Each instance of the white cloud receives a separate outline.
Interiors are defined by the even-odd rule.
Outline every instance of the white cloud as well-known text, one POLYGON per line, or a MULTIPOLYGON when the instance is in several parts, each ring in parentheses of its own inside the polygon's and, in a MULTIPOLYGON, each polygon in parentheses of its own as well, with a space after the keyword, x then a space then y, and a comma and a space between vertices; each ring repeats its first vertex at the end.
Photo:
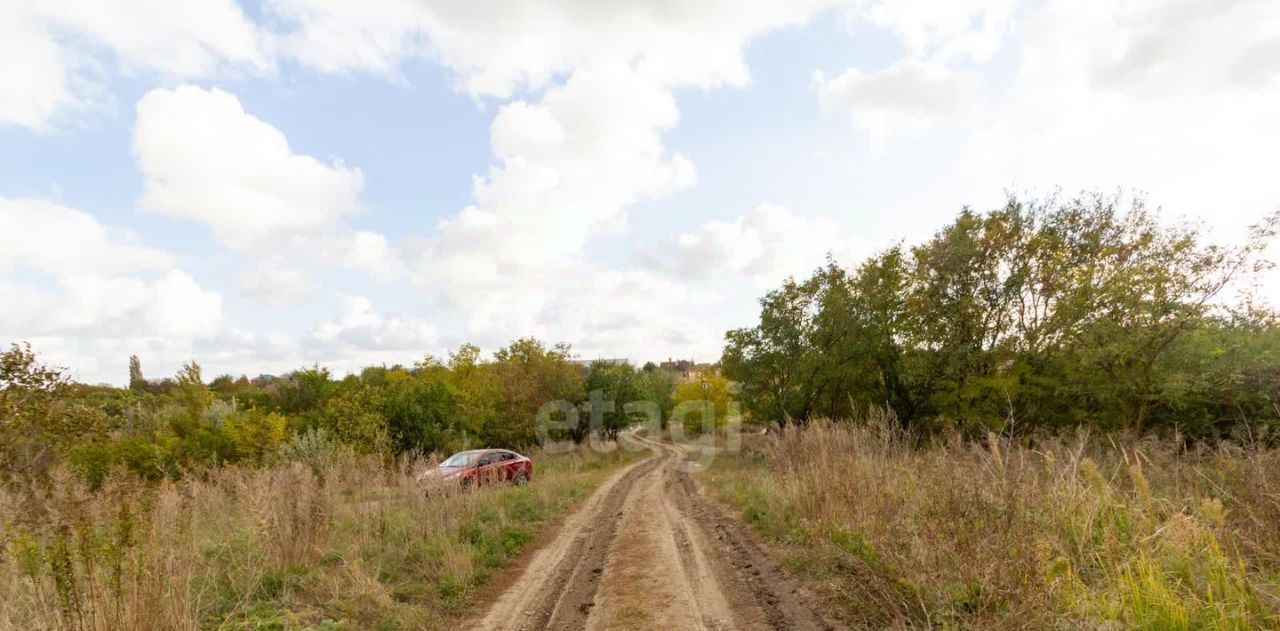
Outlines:
MULTIPOLYGON (((1280 204, 1273 182, 1274 148, 1280 135, 1280 11, 1280 5, 1270 1, 1154 0, 1024 2, 1007 12, 1001 3, 958 2, 933 12, 931 2, 887 0, 863 3, 858 17, 900 35, 906 53, 889 68, 933 68, 936 78, 982 77, 983 91, 974 91, 971 107, 959 117, 940 106, 962 99, 882 99, 882 106, 905 100, 907 106, 878 110, 865 100, 867 83, 877 75, 859 73, 817 82, 820 99, 848 108, 857 123, 876 138, 876 129, 914 128, 918 134, 930 133, 925 142, 903 143, 904 151, 875 163, 877 173, 892 174, 877 196, 900 207, 944 197, 947 205, 990 199, 992 191, 1115 190, 1146 192, 1150 201, 1163 207, 1165 217, 1205 221, 1215 240, 1232 241, 1251 223, 1280 204), (985 28, 990 16, 1013 16, 986 50, 1010 47, 1008 55, 984 65, 991 56, 959 54, 953 44, 985 28), (918 120, 898 116, 916 106, 925 112, 918 120), (946 168, 943 174, 921 171, 923 164, 946 168), (950 10, 973 19, 948 19, 950 10)), ((884 89, 884 95, 912 94, 911 90, 884 89)), ((878 140, 899 140, 886 132, 878 140)))
POLYGON ((120 0, 107 3, 90 0, 49 0, 30 2, 8 0, 0 8, 0 76, 5 77, 0 89, 0 121, 36 129, 50 128, 63 112, 90 104, 109 67, 127 74, 150 72, 177 78, 200 78, 229 73, 262 73, 272 69, 271 41, 246 17, 235 0, 120 0))
POLYGON ((418 282, 467 314, 470 328, 479 331, 527 331, 535 328, 561 294, 559 288, 580 264, 582 249, 595 234, 624 227, 628 206, 692 185, 696 177, 690 160, 664 146, 661 136, 679 120, 671 87, 679 85, 743 85, 750 78, 741 56, 748 40, 758 33, 803 21, 829 1, 742 3, 725 1, 659 7, 638 0, 598 5, 551 0, 505 6, 499 12, 475 3, 450 0, 411 3, 393 0, 341 7, 305 0, 273 0, 271 10, 293 26, 287 47, 302 62, 328 69, 386 72, 402 59, 429 52, 457 73, 460 86, 472 95, 506 97, 521 88, 545 89, 538 97, 510 102, 500 107, 490 130, 495 162, 474 184, 474 203, 444 221, 413 257, 418 282))
MULTIPOLYGON (((254 375, 260 372, 283 374, 301 367, 317 364, 329 369, 337 376, 354 373, 369 365, 410 365, 430 353, 439 356, 443 353, 435 326, 418 317, 380 313, 366 297, 340 294, 332 317, 315 325, 308 331, 286 333, 253 331, 235 328, 224 328, 217 336, 200 340, 190 348, 210 375, 225 373, 254 375)), ((144 368, 148 359, 144 356, 144 368)))
MULTIPOLYGON (((602 269, 583 266, 574 273, 548 277, 559 282, 538 311, 528 314, 520 330, 547 340, 571 342, 576 352, 585 358, 603 357, 652 358, 659 354, 696 355, 706 357, 719 352, 719 343, 723 333, 717 311, 729 302, 722 288, 674 280, 669 276, 642 269, 602 269)), ((492 328, 476 327, 489 343, 498 343, 511 337, 510 320, 499 319, 489 323, 492 328)), ((554 287, 549 281, 542 287, 554 287)))
POLYGON ((0 275, 17 270, 35 272, 33 279, 18 275, 0 279, 0 343, 28 340, 52 362, 73 367, 76 377, 93 381, 114 380, 112 361, 118 361, 121 377, 126 356, 143 348, 179 353, 196 339, 215 335, 222 320, 222 296, 216 291, 201 287, 188 273, 175 268, 175 259, 170 253, 140 244, 131 233, 106 226, 86 213, 42 199, 0 199, 0 275))
POLYGON ((86 213, 42 199, 7 199, 0 196, 0 272, 20 268, 51 274, 77 273, 92 270, 98 273, 112 273, 170 268, 174 258, 167 252, 138 244, 136 238, 124 231, 113 232, 86 213))
POLYGON ((356 231, 342 237, 339 244, 341 264, 346 268, 365 271, 381 277, 390 277, 397 273, 399 268, 399 261, 389 248, 386 238, 381 234, 369 231, 356 231))
POLYGON ((265 5, 270 14, 290 27, 278 36, 279 51, 312 67, 329 72, 367 71, 387 75, 394 75, 397 64, 409 58, 424 56, 429 49, 424 39, 428 15, 425 4, 416 0, 382 0, 359 2, 334 2, 323 0, 269 0, 265 5))
POLYGON ((643 1, 602 4, 544 1, 494 13, 470 2, 427 3, 429 39, 438 57, 457 72, 464 88, 473 94, 505 96, 522 87, 546 88, 537 99, 521 99, 502 106, 494 120, 490 135, 496 161, 484 176, 475 178, 475 202, 444 222, 416 256, 417 281, 466 315, 468 331, 488 345, 527 333, 558 340, 610 341, 619 351, 643 349, 658 340, 689 339, 678 332, 690 328, 668 299, 687 290, 644 270, 609 270, 583 260, 584 247, 599 234, 625 230, 628 210, 639 201, 655 199, 692 185, 697 177, 691 160, 664 145, 662 135, 677 124, 679 116, 672 90, 681 86, 744 85, 750 78, 742 53, 754 35, 804 21, 830 2, 705 3, 658 6, 643 1))
POLYGON ((304 272, 287 264, 281 257, 273 257, 266 260, 250 263, 250 267, 242 276, 240 283, 241 294, 259 303, 272 306, 284 306, 299 303, 313 295, 319 285, 304 272))
POLYGON ((149 285, 150 293, 138 317, 157 335, 171 337, 199 337, 209 335, 216 330, 221 320, 222 299, 219 293, 202 289, 191 276, 174 269, 149 285))
POLYGON ((38 129, 47 128, 56 113, 77 103, 78 99, 72 89, 69 72, 72 61, 64 49, 45 35, 30 19, 16 11, 0 8, 0 78, 0 123, 10 123, 38 129))
POLYGON ((403 59, 430 54, 459 73, 462 87, 471 94, 508 97, 521 87, 539 89, 584 66, 634 66, 641 74, 660 83, 703 86, 742 85, 750 77, 741 55, 747 41, 761 32, 801 22, 833 0, 773 1, 744 3, 731 0, 714 0, 692 3, 654 3, 647 0, 624 0, 606 3, 548 0, 506 4, 496 11, 492 6, 465 0, 373 0, 356 4, 326 3, 313 0, 271 0, 270 10, 288 25, 283 48, 305 63, 327 70, 369 70, 385 73, 403 59))
POLYGON ((308 337, 309 352, 329 354, 347 355, 369 351, 391 351, 397 353, 402 360, 407 357, 419 357, 434 349, 438 342, 438 334, 433 326, 417 318, 399 315, 385 315, 378 313, 366 297, 344 295, 339 297, 339 310, 335 320, 318 325, 308 337))
POLYGON ((493 123, 491 140, 498 162, 474 182, 475 204, 442 223, 438 232, 417 256, 418 283, 439 291, 449 303, 467 312, 473 330, 531 330, 566 282, 576 282, 570 275, 584 267, 578 258, 592 235, 621 228, 629 205, 691 185, 695 177, 690 161, 664 148, 660 133, 674 125, 678 117, 670 92, 624 67, 579 70, 563 85, 549 89, 537 103, 518 101, 502 107, 493 123))
POLYGON ((855 263, 870 250, 863 242, 848 235, 839 222, 825 217, 803 217, 782 206, 763 204, 731 221, 714 221, 706 223, 693 232, 682 234, 646 257, 646 264, 685 279, 701 280, 716 274, 728 273, 751 279, 756 287, 772 287, 788 276, 804 277, 822 264, 828 254, 845 264, 855 263))
POLYGON ((973 109, 978 96, 978 82, 975 76, 967 72, 955 71, 943 65, 906 58, 883 70, 866 73, 853 66, 833 79, 816 72, 814 81, 820 104, 827 110, 849 112, 854 125, 869 134, 873 140, 882 142, 897 134, 918 134, 936 125, 959 117, 973 109))
POLYGON ((233 94, 183 85, 174 89, 153 89, 138 102, 133 151, 145 179, 145 191, 139 203, 142 208, 208 225, 215 239, 249 258, 246 274, 240 284, 241 294, 263 304, 277 306, 296 303, 310 296, 317 283, 310 277, 318 270, 338 267, 366 272, 383 281, 399 275, 401 264, 383 235, 369 231, 352 231, 341 220, 364 210, 359 197, 364 181, 361 171, 335 160, 329 163, 292 151, 283 132, 246 112, 233 94))
POLYGON ((850 19, 866 21, 876 26, 892 31, 899 36, 911 57, 928 58, 941 62, 965 59, 981 62, 989 61, 1001 48, 1015 15, 1017 0, 858 0, 847 9, 850 19))
POLYGON ((457 73, 461 88, 471 94, 508 97, 523 87, 541 89, 584 66, 631 66, 645 77, 666 85, 743 85, 750 77, 741 55, 747 42, 758 33, 798 23, 839 0, 808 0, 741 3, 733 0, 656 4, 646 0, 625 0, 603 4, 565 0, 543 0, 505 5, 500 9, 467 0, 370 0, 358 3, 325 2, 321 0, 268 0, 261 25, 252 21, 234 0, 124 0, 108 3, 85 0, 53 0, 8 6, 0 17, 0 45, 22 51, 23 64, 3 68, 13 87, 0 93, 0 120, 36 128, 47 127, 58 112, 85 100, 83 83, 98 83, 100 78, 67 60, 84 61, 94 72, 157 73, 170 78, 185 79, 272 73, 281 60, 293 60, 325 72, 368 72, 394 76, 399 63, 430 55, 457 73))
POLYGON ((1256 90, 1280 83, 1280 8, 1268 0, 1246 0, 1224 3, 1213 0, 1126 0, 1108 3, 1080 3, 1052 0, 1027 18, 1020 81, 1046 91, 1085 88, 1149 99, 1206 95, 1222 89, 1256 90))
POLYGON ((172 270, 151 281, 130 277, 101 276, 90 272, 66 275, 59 279, 54 292, 31 285, 7 282, 0 284, 0 297, 6 306, 0 313, 0 321, 8 334, 20 339, 49 335, 103 337, 140 336, 170 339, 186 339, 214 334, 222 316, 222 303, 220 293, 202 288, 187 274, 179 270, 172 270))
POLYGON ((1280 4, 1255 0, 1224 5, 1208 0, 1187 0, 1175 3, 1130 0, 1112 3, 1049 2, 1027 17, 1017 75, 1008 92, 992 105, 992 122, 976 134, 966 168, 978 174, 998 172, 1021 185, 1081 187, 1140 187, 1174 214, 1198 216, 1235 228, 1235 233, 1280 203, 1273 185, 1274 152, 1280 129, 1280 56, 1265 51, 1280 51, 1280 4))
MULTIPOLYGON (((34 5, 33 14, 54 29, 78 34, 111 51, 125 71, 137 69, 156 71, 171 77, 188 78, 208 77, 228 67, 260 72, 270 66, 268 44, 263 33, 246 16, 235 0, 114 0, 108 3, 91 0, 42 0, 34 5)), ((82 55, 92 48, 76 48, 82 55)))
POLYGON ((207 224, 217 239, 234 248, 245 249, 291 234, 313 232, 332 225, 339 217, 360 211, 358 196, 364 181, 360 171, 338 163, 328 164, 291 150, 284 135, 269 124, 245 112, 235 96, 217 89, 207 90, 192 86, 149 91, 138 103, 133 150, 145 179, 145 192, 140 203, 146 209, 207 224))
MULTIPOLYGON (((590 234, 616 221, 629 204, 691 185, 695 178, 692 164, 681 154, 668 152, 661 142, 660 133, 674 126, 679 116, 670 93, 624 68, 581 70, 562 86, 550 89, 536 105, 518 101, 503 107, 494 120, 491 141, 499 163, 475 183, 476 209, 494 215, 496 226, 483 226, 491 235, 509 241, 494 252, 519 263, 537 262, 579 252, 590 234)), ((459 229, 484 225, 483 221, 457 225, 459 229)))

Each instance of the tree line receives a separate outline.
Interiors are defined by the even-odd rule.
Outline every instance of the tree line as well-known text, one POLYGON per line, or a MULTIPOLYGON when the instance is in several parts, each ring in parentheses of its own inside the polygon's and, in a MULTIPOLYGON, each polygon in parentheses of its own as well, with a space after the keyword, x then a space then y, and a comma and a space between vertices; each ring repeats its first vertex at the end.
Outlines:
POLYGON ((14 344, 0 360, 0 477, 40 478, 62 461, 91 481, 99 481, 113 469, 126 469, 149 479, 177 477, 204 467, 236 463, 251 465, 269 462, 283 450, 325 449, 327 445, 345 445, 360 452, 388 454, 450 452, 471 447, 501 446, 519 448, 535 444, 538 412, 549 401, 566 401, 582 410, 577 427, 561 429, 554 439, 581 442, 593 431, 607 438, 640 419, 622 405, 631 401, 652 401, 665 420, 680 401, 710 397, 718 413, 726 408, 729 387, 722 377, 708 373, 701 387, 681 383, 670 373, 649 362, 639 369, 628 363, 576 362, 569 346, 525 338, 514 341, 485 358, 477 346, 466 344, 442 359, 429 356, 411 366, 373 366, 339 379, 318 365, 275 378, 219 377, 206 381, 199 364, 191 362, 172 378, 146 380, 139 357, 130 357, 128 388, 72 383, 61 370, 44 366, 30 346, 14 344), (594 414, 599 419, 595 427, 586 420, 594 414))
POLYGON ((1198 226, 1162 224, 1140 198, 1126 202, 1118 196, 1086 194, 1071 199, 1009 200, 1003 207, 982 213, 967 208, 924 244, 890 247, 850 269, 830 260, 807 279, 788 281, 762 298, 758 325, 728 332, 721 362, 725 376, 738 383, 743 406, 754 418, 783 424, 816 418, 857 418, 872 408, 890 409, 903 426, 925 430, 952 428, 978 433, 1085 425, 1127 430, 1174 429, 1192 436, 1216 435, 1241 427, 1280 424, 1280 328, 1275 312, 1252 299, 1248 282, 1270 265, 1262 255, 1276 234, 1277 214, 1254 226, 1244 244, 1230 248, 1209 244, 1198 226))

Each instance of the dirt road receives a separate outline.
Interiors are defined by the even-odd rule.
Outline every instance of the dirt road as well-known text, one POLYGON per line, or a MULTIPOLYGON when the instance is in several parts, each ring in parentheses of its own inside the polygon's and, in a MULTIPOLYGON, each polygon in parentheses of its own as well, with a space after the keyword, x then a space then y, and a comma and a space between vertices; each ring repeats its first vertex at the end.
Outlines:
POLYGON ((675 447, 637 438, 653 451, 651 456, 627 467, 607 480, 579 511, 567 519, 551 542, 535 552, 517 580, 481 615, 464 628, 541 630, 684 629, 730 630, 747 629, 830 629, 810 596, 791 581, 754 541, 741 523, 725 515, 703 497, 684 468, 682 451, 675 447))

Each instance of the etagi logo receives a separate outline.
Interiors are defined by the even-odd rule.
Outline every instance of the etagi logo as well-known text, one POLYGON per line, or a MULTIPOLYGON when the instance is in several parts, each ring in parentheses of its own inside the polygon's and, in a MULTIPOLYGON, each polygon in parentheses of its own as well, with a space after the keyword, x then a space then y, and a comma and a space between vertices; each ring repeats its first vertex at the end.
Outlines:
POLYGON ((603 390, 590 391, 586 401, 579 405, 567 400, 548 401, 540 407, 535 420, 535 434, 540 446, 552 453, 562 453, 574 450, 583 444, 594 450, 604 452, 619 448, 631 451, 649 450, 653 441, 666 441, 697 457, 684 463, 686 468, 704 468, 711 465, 718 451, 738 452, 741 445, 741 409, 738 401, 731 400, 718 412, 715 402, 708 400, 688 400, 677 403, 664 418, 662 405, 652 400, 629 401, 619 405, 614 399, 605 400, 603 390))

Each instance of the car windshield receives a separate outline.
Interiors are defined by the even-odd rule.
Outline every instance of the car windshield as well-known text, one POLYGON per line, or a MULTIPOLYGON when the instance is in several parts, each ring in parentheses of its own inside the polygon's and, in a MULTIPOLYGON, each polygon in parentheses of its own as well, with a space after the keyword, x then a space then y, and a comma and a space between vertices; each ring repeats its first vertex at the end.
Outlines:
POLYGON ((464 467, 474 465, 481 454, 474 452, 461 452, 454 455, 444 461, 439 465, 442 467, 464 467))

